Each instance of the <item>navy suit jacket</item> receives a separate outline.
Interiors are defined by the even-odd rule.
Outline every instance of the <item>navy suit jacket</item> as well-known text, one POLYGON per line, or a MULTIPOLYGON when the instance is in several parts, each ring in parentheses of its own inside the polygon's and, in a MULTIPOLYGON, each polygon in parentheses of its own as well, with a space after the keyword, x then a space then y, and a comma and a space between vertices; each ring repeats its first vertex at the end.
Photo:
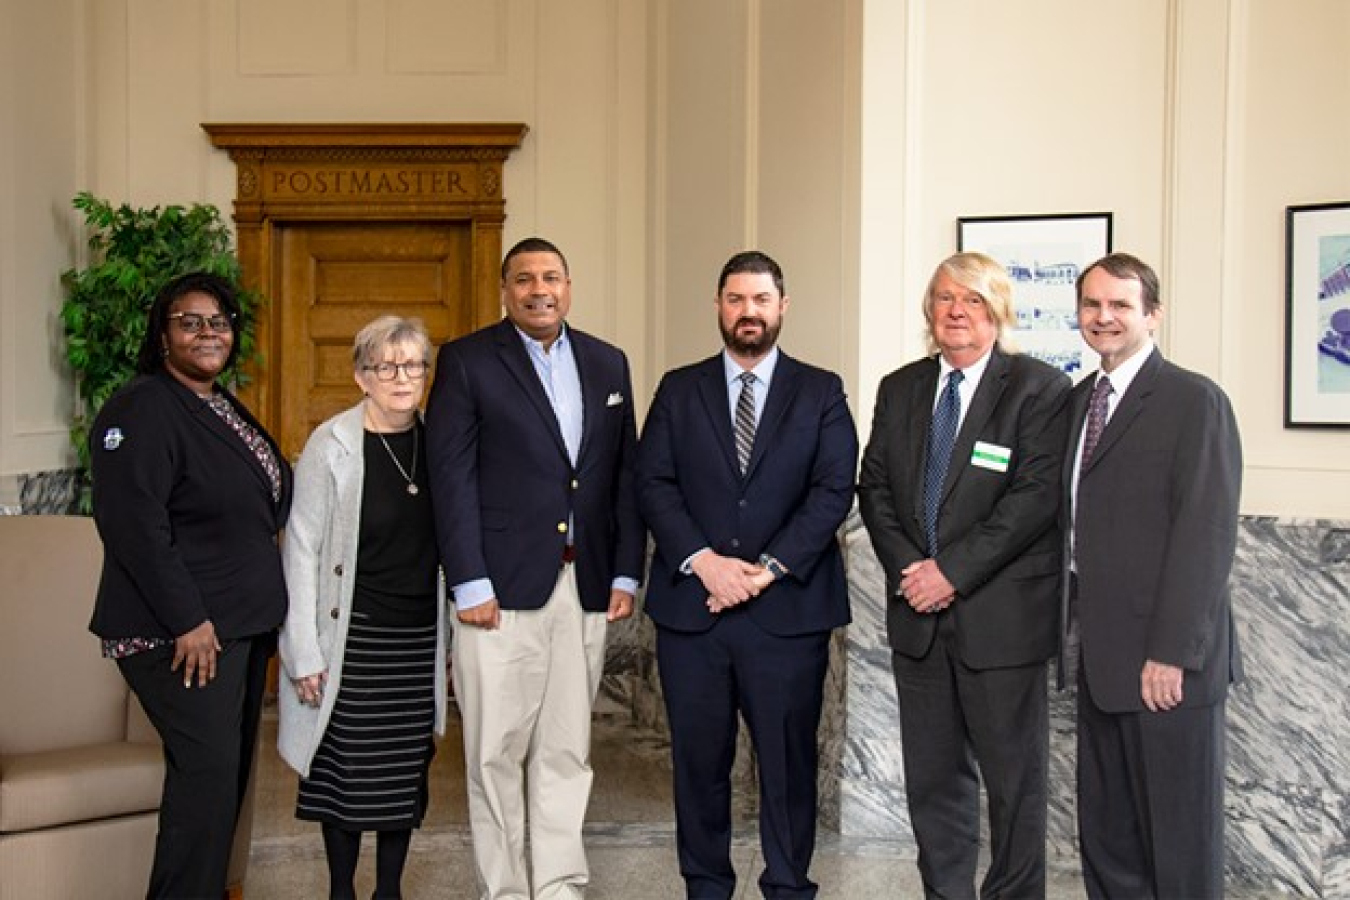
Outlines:
MULTIPOLYGON (((1069 377, 1031 356, 1006 354, 994 348, 958 433, 947 472, 939 518, 937 565, 959 595, 948 614, 955 618, 958 651, 965 665, 978 669, 1035 664, 1052 658, 1057 646, 1061 541, 1058 523, 1060 475, 1066 425, 1063 414, 1070 387, 1069 377), (977 441, 1003 448, 1010 454, 1004 471, 974 463, 977 441)), ((859 482, 861 513, 886 576, 888 638, 893 649, 915 659, 925 657, 933 643, 938 616, 916 613, 897 595, 904 567, 928 557, 924 524, 924 480, 928 440, 940 368, 937 357, 928 357, 888 375, 879 387, 874 420, 859 482)))
POLYGON ((583 435, 575 467, 569 459, 558 421, 517 329, 507 318, 441 347, 425 418, 438 544, 447 581, 451 586, 490 577, 502 609, 538 609, 546 603, 554 590, 570 527, 574 530, 577 582, 582 606, 589 611, 606 611, 615 575, 641 580, 646 539, 637 509, 633 476, 636 449, 636 429, 628 362, 621 350, 568 326, 583 395, 583 435))
POLYGON ((858 447, 854 425, 839 376, 780 354, 761 415, 747 472, 743 478, 738 470, 723 359, 720 355, 668 373, 662 380, 645 425, 639 453, 638 478, 641 513, 657 542, 646 597, 645 610, 659 626, 688 633, 710 629, 717 617, 706 608, 707 592, 697 576, 680 572, 681 563, 700 548, 753 562, 767 552, 790 571, 743 608, 769 634, 788 636, 827 631, 850 620, 847 586, 836 532, 851 508, 858 447))
MULTIPOLYGON (((1111 713, 1143 711, 1139 677, 1146 659, 1184 668, 1183 706, 1209 705, 1225 697, 1228 684, 1240 676, 1240 659, 1231 614, 1228 582, 1236 545, 1242 465, 1240 439, 1228 398, 1211 380, 1171 364, 1155 349, 1121 398, 1079 480, 1074 531, 1078 594, 1077 611, 1086 684, 1097 707, 1111 713)), ((1070 425, 1063 484, 1067 498, 1095 374, 1076 386, 1070 402, 1070 425)))
POLYGON ((103 404, 90 433, 94 518, 106 551, 90 630, 102 638, 179 637, 209 619, 221 640, 255 636, 276 629, 286 617, 287 601, 277 537, 288 515, 291 493, 291 469, 263 427, 226 391, 233 408, 269 443, 282 477, 280 498, 272 499, 272 484, 257 458, 235 431, 198 396, 166 372, 135 378, 103 404))

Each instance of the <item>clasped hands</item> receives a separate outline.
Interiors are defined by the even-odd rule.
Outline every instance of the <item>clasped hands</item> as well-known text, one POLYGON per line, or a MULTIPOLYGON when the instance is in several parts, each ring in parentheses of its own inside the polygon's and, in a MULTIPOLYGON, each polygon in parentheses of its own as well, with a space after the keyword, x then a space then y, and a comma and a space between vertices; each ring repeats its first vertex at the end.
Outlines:
POLYGON ((950 606, 955 599, 955 589, 941 571, 934 560, 930 558, 914 562, 901 571, 900 595, 916 613, 937 613, 950 606))
POLYGON ((715 614, 745 602, 757 596, 775 581, 773 574, 762 565, 737 558, 724 556, 710 550, 697 554, 690 563, 690 567, 708 592, 706 603, 708 610, 715 614))

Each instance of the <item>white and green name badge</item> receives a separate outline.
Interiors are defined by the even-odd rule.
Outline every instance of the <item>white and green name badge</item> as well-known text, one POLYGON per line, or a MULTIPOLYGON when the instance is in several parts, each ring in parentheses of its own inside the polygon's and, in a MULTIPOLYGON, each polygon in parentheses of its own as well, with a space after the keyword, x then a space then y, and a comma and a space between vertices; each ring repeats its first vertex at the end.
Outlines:
POLYGON ((977 440, 974 446, 971 459, 972 465, 1000 472, 1006 472, 1010 461, 1011 453, 1010 448, 977 440))

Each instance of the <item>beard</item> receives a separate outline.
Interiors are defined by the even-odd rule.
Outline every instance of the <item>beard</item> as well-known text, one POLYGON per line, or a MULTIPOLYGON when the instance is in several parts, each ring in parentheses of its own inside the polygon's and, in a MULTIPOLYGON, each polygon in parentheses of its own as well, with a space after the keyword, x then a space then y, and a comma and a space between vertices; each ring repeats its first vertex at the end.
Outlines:
POLYGON ((719 325, 726 347, 738 355, 754 357, 764 355, 775 346, 781 329, 781 320, 771 327, 765 320, 755 317, 740 317, 729 330, 725 325, 719 325), (745 324, 756 324, 760 327, 758 335, 754 337, 739 335, 739 328, 745 324))

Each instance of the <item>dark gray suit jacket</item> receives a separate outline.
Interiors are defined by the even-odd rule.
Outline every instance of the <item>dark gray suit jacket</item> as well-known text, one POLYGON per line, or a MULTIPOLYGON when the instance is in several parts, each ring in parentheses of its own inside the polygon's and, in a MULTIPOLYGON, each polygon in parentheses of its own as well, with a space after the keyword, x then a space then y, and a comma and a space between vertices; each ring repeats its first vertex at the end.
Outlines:
MULTIPOLYGON (((948 471, 940 513, 937 564, 959 595, 949 614, 955 616, 961 660, 977 669, 1033 664, 1051 658, 1056 650, 1061 543, 1059 528, 1059 479, 1066 427, 1063 413, 1071 382, 1063 373, 1029 356, 1003 353, 995 347, 959 431, 948 471), (977 441, 1009 450, 1006 472, 973 463, 977 441)), ((897 594, 903 568, 927 557, 923 489, 927 444, 940 366, 935 356, 912 363, 886 377, 880 385, 870 439, 864 455, 859 487, 861 513, 886 576, 888 601, 888 635, 892 649, 916 659, 926 655, 933 641, 938 616, 915 613, 897 594)))
MULTIPOLYGON (((1228 581, 1235 550, 1242 465, 1240 438, 1229 402, 1222 390, 1209 379, 1171 364, 1155 349, 1120 401, 1079 480, 1076 515, 1065 501, 1066 514, 1073 515, 1082 663, 1092 699, 1101 710, 1113 713, 1143 711, 1139 676, 1146 659, 1185 668, 1182 706, 1211 705, 1224 697, 1229 683, 1240 677, 1240 659, 1231 614, 1228 581)), ((1063 487, 1068 496, 1094 374, 1076 387, 1070 401, 1070 428, 1063 487)))

